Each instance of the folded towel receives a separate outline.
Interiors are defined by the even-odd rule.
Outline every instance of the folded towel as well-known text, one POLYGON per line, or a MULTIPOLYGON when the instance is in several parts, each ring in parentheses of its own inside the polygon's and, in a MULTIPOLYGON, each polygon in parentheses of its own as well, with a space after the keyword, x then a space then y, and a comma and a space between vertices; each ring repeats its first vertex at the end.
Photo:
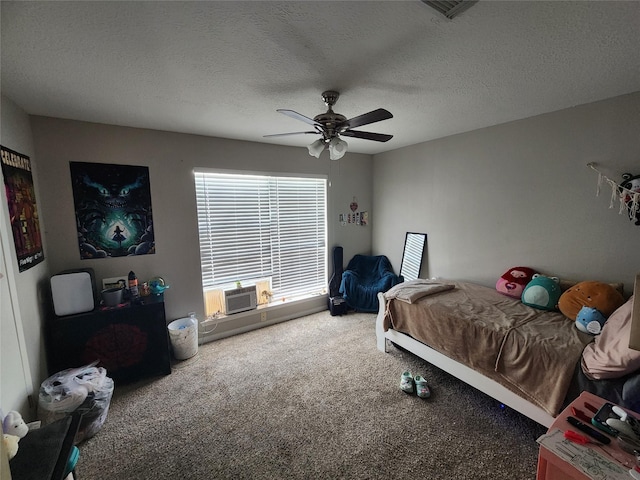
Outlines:
POLYGON ((387 291, 384 295, 387 300, 396 299, 410 304, 425 296, 449 290, 454 289, 456 285, 439 282, 433 280, 417 279, 398 284, 387 291))

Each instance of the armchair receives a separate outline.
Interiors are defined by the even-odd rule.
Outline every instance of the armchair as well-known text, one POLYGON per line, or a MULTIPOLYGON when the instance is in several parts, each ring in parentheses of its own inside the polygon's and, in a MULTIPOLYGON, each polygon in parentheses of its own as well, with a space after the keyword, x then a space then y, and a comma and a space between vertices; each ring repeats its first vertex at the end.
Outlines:
POLYGON ((394 273, 390 262, 385 255, 377 256, 355 255, 348 264, 343 274, 339 290, 349 307, 358 311, 367 312, 378 312, 378 306, 377 293, 385 292, 395 285, 402 282, 403 278, 394 273))

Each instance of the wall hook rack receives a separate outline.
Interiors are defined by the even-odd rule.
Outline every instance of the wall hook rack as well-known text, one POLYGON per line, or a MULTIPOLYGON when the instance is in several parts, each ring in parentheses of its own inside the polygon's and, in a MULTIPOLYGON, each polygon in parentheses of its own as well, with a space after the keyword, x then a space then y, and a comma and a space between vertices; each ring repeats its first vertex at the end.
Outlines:
POLYGON ((626 213, 630 220, 635 220, 635 225, 640 225, 640 175, 633 176, 630 174, 622 174, 625 181, 622 185, 609 178, 596 168, 596 163, 592 162, 586 164, 587 166, 598 173, 596 196, 600 196, 601 188, 604 183, 608 184, 611 188, 611 192, 609 208, 613 209, 618 202, 619 206, 619 214, 626 213))

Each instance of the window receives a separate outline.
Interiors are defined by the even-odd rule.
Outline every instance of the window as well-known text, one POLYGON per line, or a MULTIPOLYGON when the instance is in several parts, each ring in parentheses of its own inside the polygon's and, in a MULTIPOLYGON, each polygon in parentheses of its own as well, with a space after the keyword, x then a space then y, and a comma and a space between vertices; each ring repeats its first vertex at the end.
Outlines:
MULTIPOLYGON (((195 178, 203 288, 205 292, 220 290, 239 282, 245 286, 263 282, 270 277, 272 298, 280 300, 325 292, 327 279, 326 212, 326 179, 218 173, 196 171, 195 178)), ((207 305, 207 315, 216 312, 207 305)))

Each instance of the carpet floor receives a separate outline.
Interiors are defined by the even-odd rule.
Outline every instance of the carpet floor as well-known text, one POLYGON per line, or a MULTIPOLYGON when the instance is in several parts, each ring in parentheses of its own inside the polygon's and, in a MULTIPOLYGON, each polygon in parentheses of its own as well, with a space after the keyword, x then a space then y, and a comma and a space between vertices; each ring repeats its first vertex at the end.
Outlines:
POLYGON ((392 347, 386 355, 375 348, 375 315, 358 313, 333 317, 326 311, 202 345, 194 358, 175 363, 172 374, 116 386, 105 424, 96 435, 80 444, 80 457, 76 471, 80 480, 125 479, 384 479, 535 479, 538 448, 536 440, 546 429, 512 410, 500 408, 500 403, 409 353, 392 347), (426 400, 399 390, 400 375, 407 369, 428 379, 433 394, 426 400))

